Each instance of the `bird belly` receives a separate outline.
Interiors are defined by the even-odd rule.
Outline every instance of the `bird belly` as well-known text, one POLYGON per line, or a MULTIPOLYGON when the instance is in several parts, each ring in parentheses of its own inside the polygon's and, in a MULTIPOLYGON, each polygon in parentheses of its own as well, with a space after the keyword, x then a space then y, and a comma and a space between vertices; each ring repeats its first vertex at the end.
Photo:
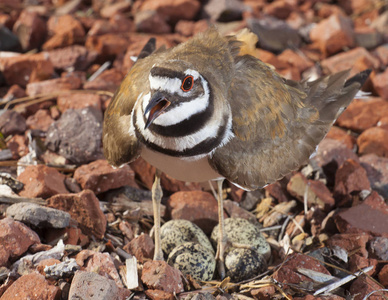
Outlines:
POLYGON ((156 152, 145 147, 141 150, 141 156, 149 163, 163 172, 176 179, 189 182, 202 182, 210 180, 219 179, 224 178, 219 174, 209 165, 207 156, 202 157, 197 160, 187 160, 177 157, 170 156, 162 153, 156 152))

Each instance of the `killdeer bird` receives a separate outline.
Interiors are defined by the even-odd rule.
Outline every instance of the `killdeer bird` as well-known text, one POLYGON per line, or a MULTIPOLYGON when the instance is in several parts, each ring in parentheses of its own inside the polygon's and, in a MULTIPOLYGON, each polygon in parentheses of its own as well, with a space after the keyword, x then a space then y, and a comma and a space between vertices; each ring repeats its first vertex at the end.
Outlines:
POLYGON ((155 260, 163 260, 163 255, 160 245, 160 202, 162 195, 160 184, 160 173, 164 172, 179 180, 196 182, 210 180, 218 180, 218 196, 220 232, 217 259, 223 263, 226 240, 223 229, 222 180, 226 179, 238 186, 248 190, 258 189, 281 178, 307 161, 340 113, 351 101, 369 75, 369 71, 364 71, 346 81, 348 70, 310 82, 297 82, 283 79, 267 65, 249 54, 257 40, 255 34, 245 31, 235 36, 222 37, 214 28, 170 49, 161 48, 153 52, 154 41, 148 43, 116 92, 105 114, 103 137, 104 153, 110 164, 117 166, 130 162, 141 156, 157 169, 152 191, 155 222, 155 260))

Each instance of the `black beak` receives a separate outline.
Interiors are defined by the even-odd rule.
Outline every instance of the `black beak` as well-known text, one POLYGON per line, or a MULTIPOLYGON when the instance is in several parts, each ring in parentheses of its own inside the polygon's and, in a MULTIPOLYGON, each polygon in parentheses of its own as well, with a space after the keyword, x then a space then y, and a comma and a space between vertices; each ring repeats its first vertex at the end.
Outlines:
POLYGON ((145 125, 145 129, 149 127, 152 122, 172 103, 166 99, 162 93, 158 92, 156 92, 152 97, 150 101, 145 110, 144 115, 146 115, 149 111, 149 115, 145 125))

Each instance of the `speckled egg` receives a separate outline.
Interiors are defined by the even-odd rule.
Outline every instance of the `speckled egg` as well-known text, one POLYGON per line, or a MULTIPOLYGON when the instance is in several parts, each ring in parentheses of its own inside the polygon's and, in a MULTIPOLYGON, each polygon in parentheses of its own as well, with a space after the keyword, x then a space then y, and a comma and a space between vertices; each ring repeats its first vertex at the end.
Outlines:
POLYGON ((204 281, 212 280, 216 265, 216 261, 213 253, 208 249, 200 244, 192 242, 187 242, 180 245, 173 249, 169 256, 167 260, 168 264, 180 270, 182 273, 191 275, 194 279, 204 281))
POLYGON ((226 276, 229 276, 233 282, 237 282, 249 279, 254 277, 266 271, 267 267, 266 261, 264 257, 253 250, 244 248, 231 248, 227 252, 225 256, 225 262, 226 276))
MULTIPOLYGON (((262 255, 266 261, 269 259, 271 250, 269 245, 264 237, 260 232, 258 227, 246 220, 241 218, 229 218, 225 220, 225 232, 228 238, 228 241, 232 243, 236 243, 253 247, 257 253, 262 255)), ((212 245, 216 245, 218 240, 218 224, 213 230, 211 236, 212 245)))
POLYGON ((165 223, 161 228, 161 246, 164 253, 168 256, 173 249, 178 246, 186 242, 192 242, 200 244, 207 249, 213 253, 214 251, 210 242, 206 235, 198 226, 191 222, 187 220, 179 220, 171 220, 165 223))

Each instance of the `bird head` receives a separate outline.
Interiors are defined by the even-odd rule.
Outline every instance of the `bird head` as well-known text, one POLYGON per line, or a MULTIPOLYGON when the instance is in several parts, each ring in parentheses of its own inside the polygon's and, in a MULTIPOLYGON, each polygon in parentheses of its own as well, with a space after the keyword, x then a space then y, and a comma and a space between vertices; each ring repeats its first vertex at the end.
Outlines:
POLYGON ((149 77, 150 93, 150 97, 144 100, 143 105, 144 116, 146 120, 145 125, 145 130, 152 124, 163 126, 167 126, 177 124, 195 114, 206 109, 209 102, 209 90, 208 83, 200 73, 191 66, 181 61, 171 61, 167 64, 161 65, 154 65, 150 71, 149 77))

